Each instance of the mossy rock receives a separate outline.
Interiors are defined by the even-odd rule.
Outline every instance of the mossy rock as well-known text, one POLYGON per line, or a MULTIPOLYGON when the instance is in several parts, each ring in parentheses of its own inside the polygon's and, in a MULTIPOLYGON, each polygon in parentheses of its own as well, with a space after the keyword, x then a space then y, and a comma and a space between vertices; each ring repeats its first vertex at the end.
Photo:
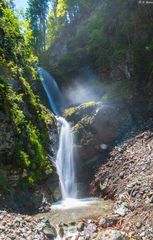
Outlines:
POLYGON ((88 102, 86 102, 78 106, 69 108, 64 111, 63 115, 67 120, 71 122, 71 121, 74 122, 79 120, 81 115, 83 117, 84 117, 88 115, 88 114, 90 115, 93 110, 94 112, 94 110, 96 106, 96 102, 92 101, 88 102))
POLYGON ((79 152, 79 159, 89 159, 100 153, 102 151, 101 146, 103 144, 108 144, 117 139, 131 123, 131 119, 130 115, 124 106, 122 105, 105 104, 101 102, 95 103, 97 102, 88 102, 72 108, 65 110, 64 115, 71 123, 75 137, 76 146, 79 152))

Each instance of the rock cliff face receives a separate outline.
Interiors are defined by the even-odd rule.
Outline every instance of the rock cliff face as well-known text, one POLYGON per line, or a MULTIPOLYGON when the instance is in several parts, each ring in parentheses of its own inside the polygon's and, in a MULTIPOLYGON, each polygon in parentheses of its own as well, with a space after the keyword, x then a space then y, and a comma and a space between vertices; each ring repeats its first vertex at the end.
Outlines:
POLYGON ((130 126, 131 122, 131 117, 129 113, 123 105, 104 104, 101 102, 96 103, 94 102, 88 102, 76 107, 65 110, 64 115, 67 119, 72 124, 75 137, 77 152, 78 150, 79 159, 84 160, 88 160, 94 157, 108 147, 106 145, 110 143, 116 139, 130 126))
POLYGON ((94 172, 97 165, 106 161, 106 156, 109 149, 109 145, 123 134, 126 129, 130 127, 131 123, 131 117, 129 113, 123 105, 108 104, 104 104, 101 102, 88 102, 78 106, 67 109, 63 114, 66 119, 70 122, 73 128, 75 139, 75 146, 74 146, 76 154, 76 177, 79 190, 79 197, 86 196, 88 195, 88 188, 89 184, 94 172))
MULTIPOLYGON (((16 16, 13 11, 6 2, 2 0, 0 6, 0 70, 1 68, 0 75, 0 194, 8 193, 8 201, 19 195, 18 195, 19 191, 27 192, 28 195, 27 189, 35 189, 38 184, 41 180, 45 179, 54 171, 50 161, 55 157, 57 142, 57 133, 55 117, 45 106, 41 104, 40 100, 33 85, 40 88, 40 82, 36 67, 37 59, 32 50, 28 39, 22 33, 20 24, 16 16)), ((2 200, 0 204, 2 208, 7 202, 2 200)))
POLYGON ((5 159, 9 158, 9 157, 11 154, 11 152, 15 145, 15 137, 13 129, 13 126, 6 121, 7 116, 3 114, 3 119, 0 120, 0 144, 1 142, 0 149, 0 158, 4 158, 5 155, 5 159))

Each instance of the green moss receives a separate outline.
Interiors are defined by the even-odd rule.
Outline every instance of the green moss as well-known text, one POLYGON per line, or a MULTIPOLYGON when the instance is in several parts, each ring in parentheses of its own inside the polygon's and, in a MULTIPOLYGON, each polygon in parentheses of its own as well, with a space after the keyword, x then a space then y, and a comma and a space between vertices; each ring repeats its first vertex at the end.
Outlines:
POLYGON ((63 112, 65 113, 63 114, 65 118, 73 117, 76 113, 77 109, 74 107, 72 107, 67 109, 63 112))
POLYGON ((96 106, 96 102, 92 101, 88 102, 86 102, 80 105, 80 107, 87 108, 93 107, 96 106))
MULTIPOLYGON (((40 180, 46 170, 50 169, 51 173, 51 167, 48 160, 46 153, 46 144, 43 140, 47 138, 47 124, 53 124, 52 114, 50 115, 51 121, 48 120, 49 116, 47 116, 47 112, 39 103, 33 93, 30 95, 30 92, 28 92, 29 96, 34 98, 34 101, 30 102, 30 107, 32 103, 32 109, 35 110, 37 121, 40 121, 40 123, 44 124, 44 129, 39 126, 40 125, 36 126, 35 118, 30 121, 26 118, 24 111, 22 109, 22 94, 15 94, 12 88, 3 82, 3 84, 1 83, 3 91, 1 92, 6 101, 8 110, 10 114, 10 118, 15 128, 18 137, 18 141, 16 141, 15 154, 15 159, 14 164, 22 169, 28 169, 30 177, 32 173, 34 182, 40 180)), ((1 81, 2 83, 2 78, 1 81)))
POLYGON ((90 127, 92 119, 92 117, 90 116, 86 116, 82 118, 75 126, 75 131, 78 133, 82 131, 83 129, 86 130, 90 127))
POLYGON ((81 116, 86 115, 84 116, 88 115, 88 112, 92 112, 90 111, 94 110, 95 106, 96 106, 96 102, 92 101, 88 102, 86 102, 76 107, 72 107, 65 110, 63 116, 69 121, 76 122, 74 121, 79 121, 80 117, 81 116))
POLYGON ((38 80, 36 65, 37 59, 34 55, 30 43, 30 37, 25 34, 23 36, 19 22, 12 9, 11 9, 6 5, 0 4, 0 11, 1 15, 0 20, 0 30, 3 34, 0 43, 0 66, 1 70, 0 75, 0 109, 7 114, 8 124, 10 123, 13 128, 15 142, 13 150, 11 148, 12 155, 7 155, 7 163, 13 167, 22 171, 27 170, 27 176, 20 179, 21 184, 33 186, 34 185, 45 176, 45 172, 52 172, 52 167, 47 155, 48 147, 46 142, 49 142, 48 129, 55 126, 55 117, 45 107, 41 105, 38 96, 35 95, 30 84, 31 80, 38 80), (14 81, 18 84, 14 89, 13 85, 14 81), (8 79, 10 84, 6 83, 8 79))
POLYGON ((25 166, 25 168, 28 168, 30 165, 30 160, 28 154, 21 150, 22 151, 19 151, 20 158, 25 166))

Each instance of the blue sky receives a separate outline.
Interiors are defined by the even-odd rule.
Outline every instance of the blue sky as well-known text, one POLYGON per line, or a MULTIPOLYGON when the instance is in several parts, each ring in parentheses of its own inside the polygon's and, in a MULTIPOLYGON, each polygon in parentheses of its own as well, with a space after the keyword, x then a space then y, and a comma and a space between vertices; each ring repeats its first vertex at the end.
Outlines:
POLYGON ((27 0, 14 0, 14 4, 15 3, 17 9, 21 9, 25 10, 27 6, 27 0))

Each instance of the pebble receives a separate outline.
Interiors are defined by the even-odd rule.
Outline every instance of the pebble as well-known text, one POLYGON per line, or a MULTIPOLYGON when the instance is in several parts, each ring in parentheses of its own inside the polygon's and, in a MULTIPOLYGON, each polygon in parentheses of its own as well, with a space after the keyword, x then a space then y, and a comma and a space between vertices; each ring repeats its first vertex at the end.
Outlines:
POLYGON ((89 235, 90 237, 95 231, 96 233, 97 227, 94 223, 90 223, 87 227, 85 231, 87 235, 88 233, 89 235))
POLYGON ((99 226, 105 228, 112 227, 116 225, 118 221, 118 217, 116 216, 109 216, 111 217, 107 217, 100 219, 99 224, 99 226))
POLYGON ((62 239, 64 236, 64 231, 63 227, 59 227, 58 234, 62 239))
POLYGON ((138 229, 141 228, 142 224, 139 222, 135 224, 137 225, 136 226, 138 229))
POLYGON ((153 194, 150 198, 150 203, 153 203, 153 194))
POLYGON ((85 224, 82 222, 80 222, 77 226, 77 230, 80 232, 82 232, 84 229, 85 224))

